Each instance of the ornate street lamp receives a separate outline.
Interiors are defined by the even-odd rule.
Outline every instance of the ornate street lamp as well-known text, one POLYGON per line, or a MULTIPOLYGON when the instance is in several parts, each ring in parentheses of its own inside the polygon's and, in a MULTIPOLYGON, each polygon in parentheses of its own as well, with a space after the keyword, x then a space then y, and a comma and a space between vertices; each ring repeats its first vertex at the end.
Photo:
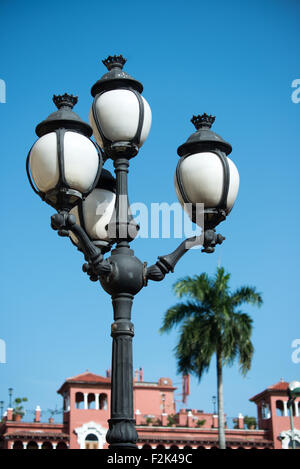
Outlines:
POLYGON ((288 390, 288 397, 289 395, 288 405, 290 417, 291 432, 292 440, 292 449, 296 449, 296 444, 294 427, 293 416, 293 409, 294 403, 297 397, 300 397, 300 382, 298 381, 291 381, 293 382, 289 383, 288 390))
POLYGON ((36 131, 43 144, 36 143, 30 151, 27 162, 28 175, 32 174, 35 186, 30 178, 32 187, 45 201, 58 210, 51 218, 51 227, 63 236, 69 235, 73 243, 83 252, 86 262, 83 268, 92 281, 99 281, 105 291, 111 295, 114 315, 111 333, 113 339, 111 389, 111 415, 107 437, 110 449, 135 448, 138 437, 133 416, 133 392, 132 341, 134 329, 131 319, 131 310, 134 297, 150 280, 161 281, 167 273, 172 272, 180 258, 195 244, 202 244, 204 252, 213 252, 216 244, 221 244, 224 238, 215 232, 215 227, 226 218, 232 207, 238 191, 238 173, 233 163, 227 157, 232 147, 209 129, 215 118, 205 115, 192 118, 198 130, 178 150, 180 160, 176 170, 175 185, 179 200, 183 206, 187 203, 193 206, 189 216, 198 223, 199 202, 204 219, 203 235, 183 241, 174 252, 158 258, 157 263, 149 267, 134 256, 129 244, 136 236, 139 228, 133 219, 129 207, 127 178, 130 160, 137 155, 148 135, 151 124, 151 110, 146 100, 141 95, 144 86, 122 70, 126 60, 121 56, 110 56, 103 62, 109 71, 92 87, 91 93, 94 99, 90 113, 90 121, 95 139, 102 151, 89 140, 91 133, 89 125, 81 121, 71 110, 74 98, 65 95, 55 99, 56 104, 64 103, 63 117, 58 111, 37 127, 36 131), (102 160, 112 159, 115 169, 116 181, 108 171, 102 169, 102 160), (79 145, 70 143, 75 134, 79 145), (67 141, 60 136, 71 132, 67 141), (104 254, 110 251, 110 255, 104 260, 104 254))
POLYGON ((9 398, 9 408, 13 407, 12 406, 12 402, 13 388, 9 388, 8 390, 9 398))
POLYGON ((216 396, 212 396, 213 410, 214 416, 216 413, 216 403, 217 399, 216 396))

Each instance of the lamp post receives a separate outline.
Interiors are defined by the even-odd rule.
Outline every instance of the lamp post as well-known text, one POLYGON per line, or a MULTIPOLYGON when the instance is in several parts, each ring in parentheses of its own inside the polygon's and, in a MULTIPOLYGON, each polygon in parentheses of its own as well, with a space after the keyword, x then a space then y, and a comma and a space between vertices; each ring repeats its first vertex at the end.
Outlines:
POLYGON ((9 398, 9 408, 13 407, 12 406, 12 400, 13 388, 9 388, 8 390, 9 398))
POLYGON ((291 432, 292 440, 292 448, 296 450, 296 445, 294 428, 293 415, 293 408, 296 397, 300 397, 300 382, 296 381, 291 381, 293 382, 289 383, 288 390, 288 397, 289 395, 288 405, 290 417, 291 432))
POLYGON ((212 396, 213 410, 214 415, 216 415, 216 398, 217 400, 216 396, 212 396))
POLYGON ((121 56, 110 56, 103 62, 109 71, 90 89, 94 99, 90 113, 90 126, 82 121, 72 109, 78 99, 71 95, 55 96, 53 100, 59 109, 36 127, 36 132, 39 138, 30 151, 27 158, 27 172, 32 188, 46 202, 56 209, 57 213, 51 217, 51 226, 61 236, 69 236, 78 249, 83 252, 86 262, 82 267, 92 281, 100 281, 101 286, 112 298, 114 321, 111 327, 112 345, 111 412, 107 437, 110 449, 136 448, 137 434, 133 417, 133 394, 132 339, 134 335, 134 327, 131 321, 131 311, 134 297, 146 286, 149 280, 162 281, 167 273, 172 272, 180 258, 193 246, 201 244, 204 252, 211 253, 217 244, 221 244, 224 238, 216 233, 215 228, 229 214, 237 195, 239 180, 237 169, 227 156, 231 151, 231 146, 211 130, 214 118, 205 114, 192 117, 197 131, 177 150, 180 157, 175 176, 175 187, 180 202, 193 220, 199 224, 199 213, 204 220, 203 236, 190 238, 182 242, 174 252, 159 257, 157 262, 149 267, 135 256, 130 244, 138 234, 138 228, 130 211, 128 195, 128 179, 129 163, 138 153, 149 133, 151 124, 151 111, 148 103, 141 95, 144 86, 123 70, 126 60, 121 56), (113 161, 116 179, 101 166, 109 158, 113 161), (92 132, 97 143, 90 141, 92 132), (103 258, 106 252, 110 252, 109 257, 103 258))

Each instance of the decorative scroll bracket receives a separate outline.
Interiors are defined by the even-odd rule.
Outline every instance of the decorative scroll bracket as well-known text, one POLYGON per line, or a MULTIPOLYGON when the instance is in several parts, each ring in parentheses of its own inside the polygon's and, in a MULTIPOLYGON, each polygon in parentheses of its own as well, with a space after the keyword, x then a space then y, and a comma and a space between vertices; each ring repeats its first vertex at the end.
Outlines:
POLYGON ((83 229, 78 224, 77 226, 75 216, 64 211, 61 212, 56 214, 51 217, 51 227, 61 236, 69 236, 69 230, 73 233, 79 241, 82 250, 88 263, 83 265, 83 271, 87 273, 92 281, 97 281, 100 276, 111 274, 112 266, 107 260, 104 260, 101 250, 95 246, 83 229))
POLYGON ((171 253, 167 255, 161 256, 158 257, 158 261, 153 265, 147 268, 145 276, 145 283, 147 283, 147 280, 159 281, 163 280, 166 274, 174 271, 175 266, 182 256, 192 248, 198 245, 202 245, 203 247, 202 252, 213 253, 217 244, 221 244, 226 239, 222 235, 216 234, 215 229, 210 229, 204 231, 203 235, 189 238, 184 241, 178 246, 176 250, 171 253))

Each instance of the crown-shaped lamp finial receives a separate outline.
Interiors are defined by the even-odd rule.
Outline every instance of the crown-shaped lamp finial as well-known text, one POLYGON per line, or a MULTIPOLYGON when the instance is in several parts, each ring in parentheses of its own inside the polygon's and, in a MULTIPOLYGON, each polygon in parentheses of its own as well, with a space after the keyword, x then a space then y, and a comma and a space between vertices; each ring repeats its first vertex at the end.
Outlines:
POLYGON ((126 59, 121 55, 116 55, 112 56, 109 56, 104 60, 102 62, 106 67, 109 71, 113 68, 118 68, 122 69, 126 62, 126 59))
POLYGON ((191 121, 197 130, 201 129, 202 128, 211 128, 211 127, 215 120, 215 116, 209 115, 205 113, 204 114, 195 116, 192 117, 191 121))
POLYGON ((57 108, 59 109, 62 107, 68 107, 72 109, 76 104, 78 101, 78 97, 76 96, 70 95, 66 93, 63 95, 54 95, 53 97, 53 101, 57 108))

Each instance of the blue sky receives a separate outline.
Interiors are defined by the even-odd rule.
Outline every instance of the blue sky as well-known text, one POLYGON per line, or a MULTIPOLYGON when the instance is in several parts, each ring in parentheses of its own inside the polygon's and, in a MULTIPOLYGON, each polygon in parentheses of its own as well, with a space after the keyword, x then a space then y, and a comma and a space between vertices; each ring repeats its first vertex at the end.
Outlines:
MULTIPOLYGON (((129 184, 131 202, 176 202, 173 177, 178 158, 176 150, 194 130, 189 120, 193 114, 206 112, 217 116, 213 129, 233 145, 232 157, 240 172, 240 191, 234 210, 219 230, 227 239, 212 256, 191 251, 179 262, 175 273, 159 284, 152 283, 136 297, 133 313, 136 335, 134 339, 134 367, 144 366, 144 379, 150 381, 166 375, 179 384, 177 396, 179 407, 181 378, 177 374, 173 351, 177 336, 176 332, 161 336, 157 333, 164 313, 175 301, 171 287, 178 278, 203 272, 213 275, 219 262, 232 273, 232 288, 245 284, 255 285, 263 294, 264 306, 259 310, 249 307, 244 308, 254 319, 253 342, 256 350, 252 368, 246 379, 240 376, 236 366, 225 370, 225 411, 231 417, 238 413, 255 414, 255 408, 247 399, 283 377, 287 380, 300 379, 300 365, 292 362, 292 340, 300 338, 298 273, 300 105, 292 102, 292 81, 300 77, 298 45, 300 4, 296 0, 210 1, 102 1, 54 0, 50 2, 1 0, 0 13, 1 62, 0 79, 6 81, 8 102, 0 104, 2 181, 1 276, 1 310, 0 337, 7 343, 7 364, 0 364, 0 400, 7 402, 7 388, 13 386, 16 395, 29 397, 28 409, 33 409, 38 403, 44 410, 61 404, 56 391, 66 377, 88 370, 101 374, 110 366, 111 354, 110 326, 112 314, 109 297, 81 272, 82 258, 69 242, 50 229, 51 208, 41 203, 28 184, 25 172, 26 155, 35 140, 34 126, 53 111, 52 95, 67 92, 79 95, 76 111, 87 121, 91 103, 90 88, 105 71, 100 60, 111 54, 121 53, 128 59, 126 70, 144 84, 144 95, 152 108, 153 122, 149 137, 138 156, 132 161, 129 184)), ((211 396, 216 394, 215 362, 199 384, 193 377, 188 407, 212 411, 211 396)), ((157 256, 173 250, 179 242, 175 239, 139 239, 132 245, 141 261, 153 263, 157 256)))

